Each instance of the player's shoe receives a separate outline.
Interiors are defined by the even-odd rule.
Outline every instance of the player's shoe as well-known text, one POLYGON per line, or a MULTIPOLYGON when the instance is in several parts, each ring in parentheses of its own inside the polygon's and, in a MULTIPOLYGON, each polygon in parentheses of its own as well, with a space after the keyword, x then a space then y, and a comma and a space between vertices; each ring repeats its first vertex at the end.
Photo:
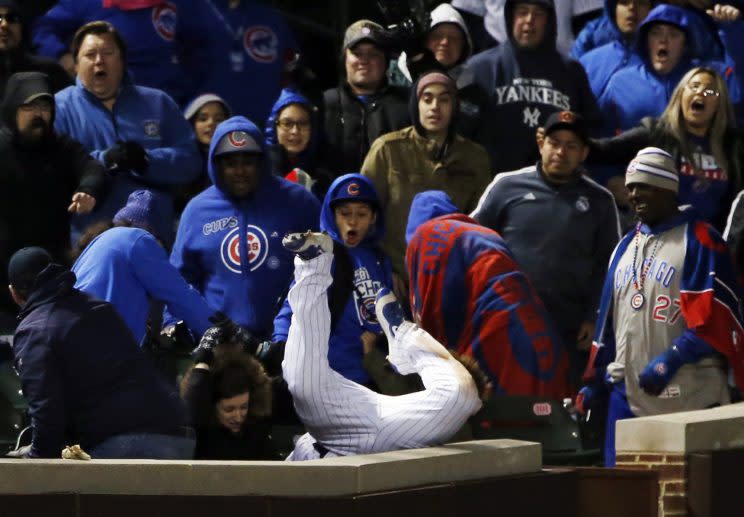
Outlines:
POLYGON ((408 355, 402 342, 395 339, 401 325, 406 321, 404 312, 395 295, 390 289, 383 287, 377 292, 375 302, 375 310, 378 321, 387 337, 389 351, 388 360, 395 369, 400 373, 405 375, 416 371, 411 363, 408 355))
POLYGON ((282 241, 284 248, 291 252, 297 254, 302 260, 310 260, 319 256, 324 253, 329 253, 333 251, 333 242, 330 236, 326 233, 308 231, 301 233, 289 233, 285 235, 282 241))

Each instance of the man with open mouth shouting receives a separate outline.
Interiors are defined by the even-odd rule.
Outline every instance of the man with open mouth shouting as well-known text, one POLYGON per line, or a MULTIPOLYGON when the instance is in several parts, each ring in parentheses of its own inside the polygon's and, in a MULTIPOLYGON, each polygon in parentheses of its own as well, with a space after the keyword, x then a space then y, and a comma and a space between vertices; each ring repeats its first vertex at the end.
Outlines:
POLYGON ((605 465, 612 466, 615 461, 615 422, 621 419, 706 408, 728 403, 727 362, 740 389, 744 387, 744 352, 738 344, 744 338, 735 278, 727 247, 718 233, 708 224, 702 221, 693 208, 681 209, 677 207, 678 175, 672 155, 660 149, 649 147, 640 151, 627 167, 626 180, 632 206, 640 221, 619 243, 613 254, 604 286, 590 362, 585 375, 588 385, 581 389, 576 405, 582 411, 596 407, 602 396, 609 397, 607 432, 605 443, 605 465))
MULTIPOLYGON (((635 49, 641 63, 620 70, 612 77, 598 100, 599 105, 604 117, 604 134, 609 135, 632 128, 638 124, 643 117, 650 116, 658 117, 667 105, 675 87, 686 72, 695 66, 705 65, 713 69, 726 79, 732 102, 736 105, 740 99, 740 84, 733 58, 726 52, 721 40, 695 12, 682 7, 661 3, 650 12, 639 28, 635 49), (718 52, 711 56, 711 47, 718 46, 718 52)), ((744 22, 738 14, 715 23, 709 20, 710 24, 721 29, 726 38, 726 48, 739 48, 744 36, 744 22)))

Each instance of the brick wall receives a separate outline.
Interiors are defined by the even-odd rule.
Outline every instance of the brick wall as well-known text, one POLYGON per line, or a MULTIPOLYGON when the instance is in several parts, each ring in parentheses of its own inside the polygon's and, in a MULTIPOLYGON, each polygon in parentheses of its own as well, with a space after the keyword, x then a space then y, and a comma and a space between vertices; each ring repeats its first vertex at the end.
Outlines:
POLYGON ((659 517, 678 517, 687 516, 686 485, 686 460, 684 454, 640 453, 618 453, 616 463, 618 467, 648 470, 653 469, 659 471, 659 517))

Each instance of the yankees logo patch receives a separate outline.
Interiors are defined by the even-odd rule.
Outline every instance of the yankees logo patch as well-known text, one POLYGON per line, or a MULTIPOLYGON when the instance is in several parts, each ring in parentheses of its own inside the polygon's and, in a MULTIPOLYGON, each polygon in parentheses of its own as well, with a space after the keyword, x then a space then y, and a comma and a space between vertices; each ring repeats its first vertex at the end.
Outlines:
MULTIPOLYGON (((253 225, 246 226, 246 243, 248 266, 248 271, 254 271, 262 265, 268 254, 268 241, 266 236, 262 229, 253 225)), ((222 239, 220 253, 223 264, 231 271, 235 273, 241 273, 241 249, 239 235, 240 228, 235 228, 222 239)))
POLYGON ((532 108, 526 107, 523 112, 524 117, 522 122, 532 128, 537 127, 539 123, 539 118, 541 114, 539 108, 532 108))
POLYGON ((175 38, 177 22, 177 7, 172 3, 167 1, 157 6, 153 7, 151 19, 156 32, 160 37, 166 41, 173 41, 175 38))
POLYGON ((278 38, 274 31, 270 28, 266 26, 255 26, 249 28, 245 31, 243 41, 245 50, 251 58, 260 63, 272 63, 277 59, 279 51, 278 49, 279 45, 278 38))

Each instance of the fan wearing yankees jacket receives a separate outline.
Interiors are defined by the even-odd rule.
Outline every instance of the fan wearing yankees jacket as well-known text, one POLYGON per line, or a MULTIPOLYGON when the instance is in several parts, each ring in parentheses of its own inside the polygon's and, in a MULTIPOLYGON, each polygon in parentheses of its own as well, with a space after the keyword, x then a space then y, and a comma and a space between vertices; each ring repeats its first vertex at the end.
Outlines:
POLYGON ((605 456, 605 465, 612 466, 615 462, 615 425, 618 419, 709 408, 730 402, 726 366, 731 366, 739 389, 744 388, 744 349, 737 345, 743 342, 744 336, 734 273, 726 245, 715 229, 700 218, 692 208, 679 209, 677 205, 678 175, 672 156, 661 149, 649 147, 640 151, 627 167, 626 180, 631 205, 640 221, 619 243, 613 254, 602 293, 599 317, 589 365, 585 374, 588 385, 581 390, 576 402, 581 412, 596 407, 603 396, 609 396, 605 456))

